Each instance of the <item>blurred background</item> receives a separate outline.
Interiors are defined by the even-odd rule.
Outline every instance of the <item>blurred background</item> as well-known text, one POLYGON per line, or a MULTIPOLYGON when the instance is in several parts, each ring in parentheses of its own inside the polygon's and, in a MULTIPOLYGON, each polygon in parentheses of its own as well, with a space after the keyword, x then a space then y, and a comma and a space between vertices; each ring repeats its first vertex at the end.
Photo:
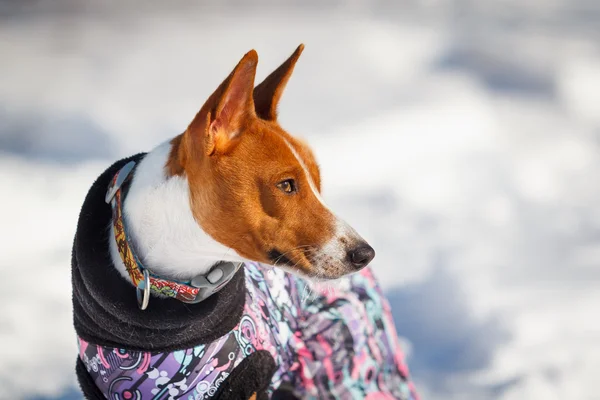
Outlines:
POLYGON ((183 131, 205 100, 249 48, 259 52, 258 82, 278 65, 302 42, 306 47, 280 105, 280 122, 291 132, 309 140, 322 166, 325 199, 372 243, 378 253, 373 265, 389 297, 412 374, 423 399, 599 399, 597 377, 600 367, 600 101, 600 3, 596 0, 536 0, 280 1, 221 1, 211 6, 192 1, 89 2, 70 0, 40 1, 0 1, 0 279, 0 399, 79 399, 74 373, 76 345, 71 316, 70 251, 79 209, 91 182, 116 159, 151 148, 183 131))

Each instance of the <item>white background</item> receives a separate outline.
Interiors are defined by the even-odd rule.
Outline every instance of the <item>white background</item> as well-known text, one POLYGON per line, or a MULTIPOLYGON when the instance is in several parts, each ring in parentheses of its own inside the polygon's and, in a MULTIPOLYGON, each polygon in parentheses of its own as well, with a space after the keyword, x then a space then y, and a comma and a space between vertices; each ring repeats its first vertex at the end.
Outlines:
POLYGON ((76 349, 71 313, 70 251, 79 208, 92 181, 114 160, 150 148, 183 131, 205 99, 251 47, 259 52, 258 82, 302 43, 307 45, 281 103, 280 120, 285 129, 309 140, 321 163, 326 201, 373 244, 378 254, 373 265, 390 298, 415 382, 424 399, 599 399, 597 377, 600 367, 600 111, 600 6, 594 1, 428 1, 403 2, 403 7, 382 2, 260 2, 222 1, 217 8, 198 7, 186 2, 167 8, 159 2, 130 3, 104 2, 101 8, 82 7, 77 1, 0 3, 0 278, 0 399, 79 399, 74 376, 76 349))

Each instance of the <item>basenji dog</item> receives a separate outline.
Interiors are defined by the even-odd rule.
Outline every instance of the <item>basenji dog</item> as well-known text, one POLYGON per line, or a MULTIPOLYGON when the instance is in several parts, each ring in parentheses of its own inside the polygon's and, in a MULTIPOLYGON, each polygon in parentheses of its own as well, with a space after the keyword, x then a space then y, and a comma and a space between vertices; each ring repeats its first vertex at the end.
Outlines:
POLYGON ((80 346, 76 373, 87 398, 133 399, 138 398, 276 398, 416 398, 404 364, 386 299, 367 266, 373 259, 376 251, 351 227, 339 217, 322 200, 320 169, 309 146, 283 129, 276 118, 279 101, 303 49, 303 44, 258 86, 253 85, 259 56, 254 50, 248 52, 216 90, 211 94, 183 133, 149 151, 115 163, 93 185, 82 208, 73 253, 74 318, 80 346), (347 286, 338 293, 318 293, 308 300, 302 296, 313 282, 344 278, 347 286))

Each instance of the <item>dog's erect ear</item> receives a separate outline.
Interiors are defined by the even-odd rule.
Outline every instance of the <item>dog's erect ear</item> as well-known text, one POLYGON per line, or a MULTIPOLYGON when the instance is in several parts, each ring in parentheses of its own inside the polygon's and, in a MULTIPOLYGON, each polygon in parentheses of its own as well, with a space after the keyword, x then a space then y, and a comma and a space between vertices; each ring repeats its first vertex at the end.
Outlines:
POLYGON ((253 96, 254 79, 258 60, 258 56, 255 50, 250 50, 240 61, 231 73, 207 100, 186 131, 186 136, 191 137, 193 144, 188 141, 189 145, 202 147, 205 155, 224 154, 229 150, 239 137, 244 123, 256 115, 254 107, 253 96))
POLYGON ((261 118, 266 120, 275 121, 277 117, 277 108, 279 101, 296 63, 304 48, 304 44, 300 44, 293 54, 279 67, 274 71, 260 84, 254 90, 254 99, 256 114, 261 118))

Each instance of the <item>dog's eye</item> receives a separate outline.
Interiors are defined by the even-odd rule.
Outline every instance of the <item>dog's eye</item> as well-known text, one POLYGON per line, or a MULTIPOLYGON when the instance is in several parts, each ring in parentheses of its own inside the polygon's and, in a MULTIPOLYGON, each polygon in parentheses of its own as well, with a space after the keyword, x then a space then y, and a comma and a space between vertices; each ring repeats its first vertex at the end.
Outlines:
POLYGON ((293 179, 288 179, 278 183, 276 186, 282 191, 287 194, 292 194, 296 192, 297 190, 295 182, 293 179))

